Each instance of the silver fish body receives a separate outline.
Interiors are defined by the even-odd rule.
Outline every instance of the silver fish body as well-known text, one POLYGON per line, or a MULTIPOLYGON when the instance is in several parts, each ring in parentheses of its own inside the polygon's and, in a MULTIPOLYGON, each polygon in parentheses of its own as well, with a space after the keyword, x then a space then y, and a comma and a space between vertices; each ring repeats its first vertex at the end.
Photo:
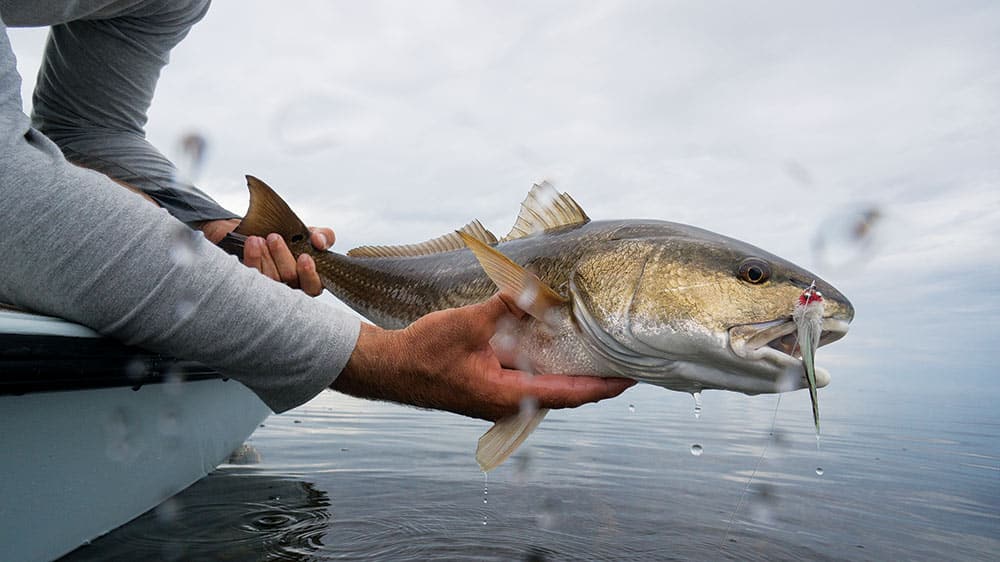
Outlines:
MULTIPOLYGON (((685 393, 717 388, 751 394, 781 392, 808 387, 798 349, 792 312, 797 299, 813 282, 825 300, 821 334, 816 339, 816 348, 845 336, 855 311, 839 290, 804 269, 752 245, 689 225, 653 220, 591 221, 572 199, 545 184, 535 187, 524 202, 515 228, 501 242, 476 222, 441 238, 414 245, 358 248, 345 255, 317 251, 309 244, 307 229, 264 183, 250 178, 251 209, 237 233, 259 235, 274 232, 284 235, 294 255, 311 254, 326 289, 381 328, 401 328, 429 312, 485 301, 501 288, 530 314, 510 326, 501 326, 493 344, 504 363, 535 372, 627 377, 685 393)), ((512 452, 540 420, 544 410, 531 423, 503 429, 503 440, 482 464, 487 471, 512 452)), ((829 372, 815 368, 815 387, 830 383, 829 372)))

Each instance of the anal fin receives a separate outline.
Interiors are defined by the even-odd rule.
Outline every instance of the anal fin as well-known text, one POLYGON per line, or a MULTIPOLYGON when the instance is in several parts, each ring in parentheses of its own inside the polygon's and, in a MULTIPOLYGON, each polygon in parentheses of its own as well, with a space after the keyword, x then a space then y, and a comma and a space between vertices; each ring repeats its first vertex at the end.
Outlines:
POLYGON ((549 409, 539 409, 530 415, 524 413, 508 417, 499 421, 479 439, 476 454, 476 459, 482 471, 488 472, 501 464, 517 449, 539 424, 544 418, 549 409))

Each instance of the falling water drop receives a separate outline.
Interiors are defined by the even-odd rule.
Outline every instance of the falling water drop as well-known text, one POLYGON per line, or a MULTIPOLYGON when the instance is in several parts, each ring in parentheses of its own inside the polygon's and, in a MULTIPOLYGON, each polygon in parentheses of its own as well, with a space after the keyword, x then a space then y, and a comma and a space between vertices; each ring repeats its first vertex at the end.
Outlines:
POLYGON ((821 467, 817 467, 815 470, 815 471, 818 476, 822 476, 824 473, 825 472, 823 468, 821 467))
POLYGON ((183 266, 189 264, 193 259, 199 238, 196 238, 203 235, 182 224, 178 223, 170 234, 169 245, 170 243, 169 254, 172 261, 179 266, 183 266))
POLYGON ((884 224, 884 214, 876 205, 862 205, 842 209, 830 216, 821 223, 812 243, 812 247, 816 260, 825 267, 838 268, 864 261, 869 257, 878 244, 884 224))
POLYGON ((177 176, 180 181, 188 183, 192 183, 196 182, 202 170, 204 164, 207 151, 208 143, 205 137, 200 133, 196 131, 190 131, 182 136, 179 140, 180 157, 176 159, 177 171, 177 176))
MULTIPOLYGON (((488 472, 483 472, 484 477, 483 496, 483 505, 488 503, 487 495, 488 495, 488 472)), ((487 525, 487 516, 484 512, 483 518, 482 525, 487 525)))
POLYGON ((690 450, 691 454, 695 456, 701 456, 703 452, 703 447, 699 444, 696 443, 691 445, 690 450))
POLYGON ((176 498, 172 497, 159 504, 155 509, 155 514, 157 519, 162 523, 172 523, 177 519, 181 506, 180 501, 176 498))
POLYGON ((629 404, 628 409, 630 414, 634 414, 635 412, 635 408, 634 404, 629 404))
POLYGON ((699 392, 694 392, 692 395, 694 399, 695 403, 694 411, 694 415, 696 419, 700 419, 701 414, 702 410, 702 406, 701 393, 699 392))

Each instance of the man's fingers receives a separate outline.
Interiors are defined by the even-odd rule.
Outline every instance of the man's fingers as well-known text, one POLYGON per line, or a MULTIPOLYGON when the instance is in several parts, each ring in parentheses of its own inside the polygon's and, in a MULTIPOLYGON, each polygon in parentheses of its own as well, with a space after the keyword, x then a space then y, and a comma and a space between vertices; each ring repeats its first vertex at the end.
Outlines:
POLYGON ((301 254, 297 261, 297 267, 299 286, 302 291, 309 295, 314 297, 320 295, 323 290, 323 286, 316 269, 314 260, 308 254, 301 254))
POLYGON ((270 255, 267 243, 263 238, 252 236, 244 242, 244 264, 249 267, 258 270, 264 275, 275 280, 280 280, 274 263, 270 255))
POLYGON ((299 288, 299 282, 297 272, 296 261, 284 240, 280 235, 273 233, 268 235, 267 240, 267 246, 275 268, 280 280, 294 288, 299 288))
POLYGON ((332 229, 325 227, 309 227, 310 233, 310 241, 315 248, 321 250, 326 250, 334 244, 335 240, 335 234, 332 229))
POLYGON ((262 240, 257 237, 251 236, 244 242, 243 263, 248 267, 261 271, 262 259, 262 240))
POLYGON ((635 384, 635 380, 613 377, 573 376, 564 375, 539 375, 524 378, 523 394, 534 396, 539 401, 539 407, 546 408, 570 408, 616 396, 635 384))

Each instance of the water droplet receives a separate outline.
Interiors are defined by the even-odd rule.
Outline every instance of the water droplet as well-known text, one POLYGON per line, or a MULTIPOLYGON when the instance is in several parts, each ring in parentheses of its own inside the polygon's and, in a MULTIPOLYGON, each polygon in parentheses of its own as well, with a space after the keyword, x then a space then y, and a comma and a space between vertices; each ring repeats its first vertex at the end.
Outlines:
POLYGON ((181 506, 180 501, 173 497, 170 497, 155 508, 155 514, 157 519, 162 523, 171 523, 177 519, 181 506))
POLYGON ((164 390, 168 396, 177 397, 183 393, 184 382, 186 377, 184 372, 179 366, 171 366, 162 375, 164 390))
POLYGON ((702 410, 702 406, 701 393, 699 392, 694 392, 692 395, 694 399, 695 403, 694 411, 694 415, 696 419, 700 419, 701 414, 702 410))
POLYGON ((161 412, 158 421, 158 428, 161 434, 168 436, 175 436, 180 434, 180 414, 176 407, 166 406, 161 412))
POLYGON ((296 420, 298 419, 294 420, 293 419, 293 423, 297 424, 301 424, 301 420, 296 420))
POLYGON ((630 414, 634 414, 636 410, 634 404, 629 404, 628 409, 630 414))
POLYGON ((825 472, 823 468, 821 467, 817 467, 815 470, 815 471, 818 476, 822 476, 824 473, 825 472))
POLYGON ((185 299, 178 301, 175 305, 176 321, 179 323, 188 320, 194 313, 197 307, 195 303, 189 300, 185 299))
POLYGON ((558 513, 561 508, 561 501, 552 497, 548 497, 543 502, 540 510, 536 517, 537 526, 543 529, 548 530, 554 527, 558 518, 558 513))
POLYGON ((530 445, 524 445, 515 457, 515 482, 518 484, 523 484, 528 480, 530 473, 532 461, 532 449, 530 445))
POLYGON ((119 408, 112 412, 106 420, 104 425, 106 446, 106 453, 110 459, 120 462, 127 462, 137 458, 140 444, 138 440, 138 420, 134 418, 130 411, 124 408, 119 408))
POLYGON ((703 453, 703 447, 699 444, 696 443, 691 445, 690 450, 691 454, 695 456, 701 456, 703 453))
POLYGON ((525 418, 532 418, 538 411, 538 399, 532 396, 526 396, 520 400, 520 406, 519 415, 525 418))
POLYGON ((516 305, 523 310, 527 311, 531 309, 539 295, 538 294, 538 290, 536 286, 528 283, 521 292, 521 293, 517 295, 516 301, 516 305))
POLYGON ((146 376, 148 370, 145 362, 140 359, 132 359, 125 367, 126 376, 133 381, 138 381, 142 379, 146 376))
POLYGON ((804 187, 810 187, 813 183, 812 175, 806 167, 800 163, 794 160, 785 161, 785 171, 792 180, 804 187))
POLYGON ((878 207, 873 205, 862 205, 841 209, 821 222, 817 233, 812 242, 812 247, 815 258, 823 267, 840 268, 863 261, 870 257, 878 243, 885 216, 878 207))
POLYGON ((183 266, 188 264, 192 261, 198 240, 201 235, 201 233, 179 223, 171 232, 169 254, 172 261, 179 266, 183 266))
POLYGON ((205 137, 197 131, 191 131, 181 136, 178 143, 179 147, 180 157, 175 159, 178 180, 185 183, 195 183, 200 175, 206 158, 208 143, 205 137))

